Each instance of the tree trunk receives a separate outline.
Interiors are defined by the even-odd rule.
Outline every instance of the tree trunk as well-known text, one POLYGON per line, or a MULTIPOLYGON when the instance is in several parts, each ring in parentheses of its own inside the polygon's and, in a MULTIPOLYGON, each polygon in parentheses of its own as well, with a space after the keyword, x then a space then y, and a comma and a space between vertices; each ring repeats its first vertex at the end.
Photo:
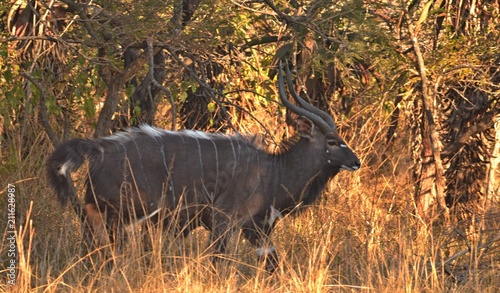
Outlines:
MULTIPOLYGON (((150 75, 148 73, 142 80, 140 84, 138 84, 135 78, 130 82, 135 86, 135 90, 130 99, 130 106, 129 113, 131 126, 137 126, 141 124, 147 124, 152 125, 156 112, 156 108, 157 104, 155 100, 156 95, 160 92, 160 88, 154 85, 150 75), (136 107, 140 108, 140 112, 135 111, 136 107)), ((165 55, 163 49, 154 55, 153 62, 154 67, 153 70, 153 78, 160 84, 162 84, 166 76, 165 61, 165 55)))
POLYGON ((484 209, 488 209, 491 203, 500 201, 500 188, 497 180, 499 176, 500 171, 498 169, 500 162, 500 114, 497 114, 494 128, 495 132, 495 139, 490 162, 488 176, 486 195, 484 209))
MULTIPOLYGON (((424 128, 422 132, 422 155, 424 156, 422 162, 422 171, 420 184, 425 184, 419 188, 415 197, 418 206, 427 206, 432 200, 427 197, 434 196, 436 201, 443 212, 446 219, 449 219, 449 212, 445 202, 445 185, 444 170, 441 158, 440 140, 435 121, 434 112, 435 94, 430 94, 423 55, 420 49, 420 45, 416 33, 416 29, 412 23, 409 15, 407 12, 408 29, 410 34, 417 63, 417 68, 420 75, 421 87, 421 93, 423 109, 423 115, 421 116, 424 121, 422 124, 424 128), (434 181, 431 188, 430 180, 434 181), (429 165, 433 160, 433 166, 429 165), (435 190, 435 194, 431 193, 435 190)), ((430 215, 424 214, 420 215, 426 218, 430 215)))
POLYGON ((112 117, 117 108, 119 100, 119 91, 122 87, 122 83, 117 80, 109 82, 107 86, 108 91, 105 100, 104 104, 99 114, 98 120, 96 125, 96 129, 94 135, 95 138, 103 137, 108 135, 112 125, 112 117))

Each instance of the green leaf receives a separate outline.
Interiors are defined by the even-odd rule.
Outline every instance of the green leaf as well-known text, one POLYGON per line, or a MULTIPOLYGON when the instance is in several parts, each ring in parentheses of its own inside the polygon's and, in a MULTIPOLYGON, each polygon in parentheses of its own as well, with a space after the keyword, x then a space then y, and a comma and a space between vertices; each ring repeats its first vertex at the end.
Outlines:
POLYGON ((96 112, 94 102, 92 98, 86 98, 88 99, 84 99, 84 102, 83 107, 85 112, 85 116, 88 118, 94 118, 96 112))
POLYGON ((216 109, 216 104, 214 102, 210 102, 207 106, 208 111, 212 113, 214 113, 216 109))
POLYGON ((9 69, 8 69, 4 71, 4 77, 6 82, 9 83, 13 80, 13 75, 11 70, 9 69))
POLYGON ((182 93, 181 91, 180 98, 180 99, 183 104, 186 100, 188 95, 187 94, 184 90, 182 93))

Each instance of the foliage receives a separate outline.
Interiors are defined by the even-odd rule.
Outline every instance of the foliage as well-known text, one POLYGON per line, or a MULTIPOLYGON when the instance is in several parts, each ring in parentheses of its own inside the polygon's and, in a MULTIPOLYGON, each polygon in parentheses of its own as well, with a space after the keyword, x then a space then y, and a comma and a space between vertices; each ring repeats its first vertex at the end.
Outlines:
MULTIPOLYGON (((35 232, 18 240, 27 244, 20 251, 31 260, 20 268, 19 291, 153 291, 168 287, 183 291, 298 291, 447 292, 451 290, 496 292, 498 280, 498 222, 498 190, 485 190, 486 182, 499 177, 491 160, 498 130, 493 126, 499 115, 499 7, 496 1, 449 1, 405 2, 348 0, 262 1, 167 0, 127 1, 32 1, 33 9, 24 1, 1 2, 0 81, 0 181, 19 185, 18 224, 35 232), (364 169, 354 176, 341 175, 334 181, 317 207, 295 219, 285 219, 275 236, 284 253, 282 268, 275 277, 266 275, 258 268, 247 244, 236 245, 224 275, 210 272, 204 251, 206 236, 201 232, 181 241, 167 234, 149 253, 131 249, 131 254, 112 256, 123 265, 110 270, 74 245, 80 241, 75 214, 57 207, 53 194, 44 185, 43 162, 57 142, 72 137, 102 136, 132 125, 149 122, 165 128, 194 128, 213 131, 264 133, 270 150, 289 134, 284 124, 294 122, 276 100, 276 60, 287 59, 291 65, 297 90, 314 104, 333 114, 340 131, 362 159, 364 169), (426 142, 422 73, 426 74, 429 95, 433 100, 432 112, 439 140, 448 204, 460 216, 444 221, 436 211, 434 190, 436 183, 435 163, 426 142), (423 213, 415 207, 425 204, 422 192, 430 192, 429 211, 423 213), (412 32, 417 38, 424 67, 419 66, 412 32), (31 216, 25 215, 32 200, 31 216), (428 190, 422 180, 431 180, 428 190), (89 266, 97 271, 88 275, 89 266)), ((82 185, 84 174, 76 175, 76 183, 82 185)), ((129 246, 142 246, 141 242, 133 240, 129 246)))

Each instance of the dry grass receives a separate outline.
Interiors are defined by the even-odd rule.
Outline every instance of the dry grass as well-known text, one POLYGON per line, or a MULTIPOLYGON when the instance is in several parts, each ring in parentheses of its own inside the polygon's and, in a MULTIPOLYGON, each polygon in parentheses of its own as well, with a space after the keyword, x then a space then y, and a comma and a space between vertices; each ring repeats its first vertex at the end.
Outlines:
MULTIPOLYGON (((255 257, 253 248, 238 235, 233 236, 227 258, 215 272, 212 268, 207 248, 207 232, 201 229, 195 230, 188 238, 175 238, 171 233, 144 229, 135 231, 139 235, 131 236, 120 253, 113 252, 106 262, 99 259, 97 251, 87 255, 80 239, 79 224, 73 212, 59 208, 52 191, 45 185, 42 167, 49 148, 42 135, 35 136, 35 147, 26 154, 16 153, 17 147, 14 142, 8 144, 0 181, 16 185, 17 243, 17 274, 15 286, 8 286, 8 259, 5 252, 9 247, 5 216, 0 221, 2 229, 0 276, 0 291, 17 292, 281 292, 498 292, 500 288, 500 248, 498 203, 486 215, 479 215, 472 221, 457 222, 447 225, 438 223, 426 224, 415 213, 406 147, 401 141, 393 150, 377 150, 383 137, 380 125, 367 119, 357 131, 359 140, 352 142, 365 165, 359 172, 349 173, 343 172, 333 180, 317 204, 295 218, 287 217, 279 223, 273 237, 281 261, 279 269, 272 276, 265 273, 255 257), (150 239, 150 249, 144 251, 142 238, 150 239), (387 153, 386 159, 376 156, 383 151, 387 153)), ((7 198, 7 189, 2 189, 2 199, 7 198)), ((1 207, 5 210, 6 201, 2 200, 1 207)))

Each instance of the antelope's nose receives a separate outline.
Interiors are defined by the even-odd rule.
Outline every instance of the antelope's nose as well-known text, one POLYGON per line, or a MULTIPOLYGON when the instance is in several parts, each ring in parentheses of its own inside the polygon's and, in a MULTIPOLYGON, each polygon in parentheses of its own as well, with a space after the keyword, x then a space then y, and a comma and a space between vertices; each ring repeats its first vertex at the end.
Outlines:
POLYGON ((350 165, 345 164, 341 166, 341 170, 354 171, 358 170, 360 168, 361 164, 359 160, 359 159, 356 158, 356 159, 349 164, 350 165))
POLYGON ((358 170, 360 168, 361 164, 362 163, 358 160, 360 159, 356 159, 353 163, 353 167, 351 167, 355 170, 358 170))

